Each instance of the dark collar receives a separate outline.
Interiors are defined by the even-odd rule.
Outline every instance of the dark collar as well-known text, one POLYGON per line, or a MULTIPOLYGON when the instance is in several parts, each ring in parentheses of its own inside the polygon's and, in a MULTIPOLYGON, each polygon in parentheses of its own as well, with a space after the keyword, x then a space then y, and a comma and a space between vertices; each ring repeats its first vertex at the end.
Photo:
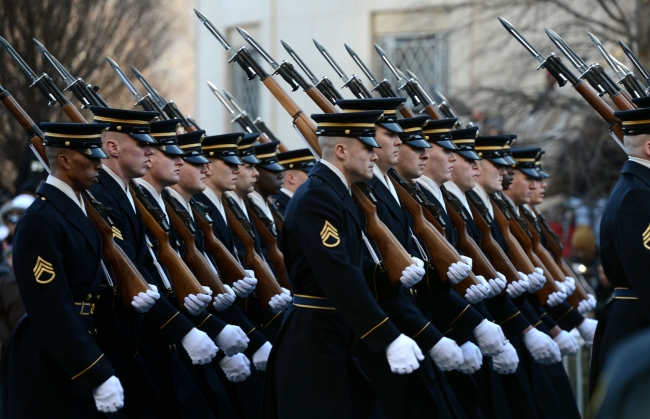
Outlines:
POLYGON ((638 178, 650 186, 650 168, 636 162, 628 160, 624 165, 621 171, 622 174, 628 174, 634 176, 638 178))

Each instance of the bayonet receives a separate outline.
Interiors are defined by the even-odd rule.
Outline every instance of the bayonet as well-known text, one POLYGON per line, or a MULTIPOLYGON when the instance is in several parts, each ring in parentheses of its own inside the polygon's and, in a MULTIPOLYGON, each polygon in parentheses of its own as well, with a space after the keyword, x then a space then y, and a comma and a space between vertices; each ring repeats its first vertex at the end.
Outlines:
POLYGON ((237 122, 242 128, 242 129, 248 133, 259 132, 255 129, 255 125, 247 113, 242 109, 237 106, 235 106, 224 90, 223 94, 211 81, 207 81, 208 86, 219 100, 226 108, 232 117, 231 123, 237 122))
POLYGON ((319 81, 317 77, 314 74, 292 48, 285 42, 281 39, 281 43, 290 56, 298 65, 310 80, 312 84, 316 85, 319 81))
POLYGON ((593 34, 589 33, 590 38, 592 42, 601 55, 607 62, 617 75, 619 84, 623 85, 630 95, 637 98, 646 96, 646 90, 635 75, 626 68, 623 68, 622 64, 607 52, 602 44, 593 34))
POLYGON ((342 87, 346 87, 358 98, 369 98, 373 96, 363 84, 357 75, 353 73, 352 77, 348 77, 324 47, 315 40, 312 40, 319 51, 341 79, 343 80, 344 84, 342 87))
POLYGON ((624 78, 626 74, 618 65, 611 56, 606 50, 603 45, 592 33, 588 33, 589 36, 592 42, 600 54, 605 60, 612 69, 619 79, 620 80, 624 78))
POLYGON ((107 56, 107 60, 112 68, 116 73, 120 79, 126 86, 127 88, 136 99, 136 106, 141 106, 147 111, 152 111, 159 112, 162 116, 164 115, 162 110, 155 102, 152 98, 148 92, 146 96, 142 96, 116 62, 107 56))
POLYGON ((373 86, 373 91, 377 91, 383 97, 398 97, 397 93, 393 89, 389 81, 384 78, 380 83, 373 75, 370 70, 352 48, 346 44, 344 44, 346 49, 352 58, 366 76, 371 82, 373 86))
POLYGON ((619 45, 620 45, 624 52, 630 60, 638 70, 649 85, 650 85, 650 78, 650 74, 637 57, 627 45, 621 41, 619 41, 619 45))
MULTIPOLYGON (((280 141, 272 132, 267 126, 259 115, 252 123, 247 131, 250 132, 258 132, 267 137, 267 141, 280 141)), ((248 116, 249 114, 245 110, 238 102, 233 95, 224 89, 223 92, 227 99, 239 113, 248 116)), ((249 124, 250 118, 247 121, 249 124)))
POLYGON ((263 59, 269 63, 275 72, 278 70, 280 66, 250 35, 243 29, 238 26, 236 28, 245 41, 249 43, 260 55, 263 59))
POLYGON ((154 101, 155 101, 159 107, 164 108, 167 102, 165 100, 157 91, 157 90, 153 88, 138 69, 131 65, 130 68, 135 77, 136 77, 151 96, 154 101))

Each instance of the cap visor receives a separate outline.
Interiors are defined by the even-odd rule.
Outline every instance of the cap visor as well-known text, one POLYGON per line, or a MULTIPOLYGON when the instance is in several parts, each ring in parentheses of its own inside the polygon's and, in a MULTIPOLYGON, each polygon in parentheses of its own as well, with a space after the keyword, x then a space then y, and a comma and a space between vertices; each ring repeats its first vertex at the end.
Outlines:
POLYGON ((533 168, 518 168, 519 170, 528 176, 533 178, 536 179, 540 179, 541 177, 539 173, 533 168))
POLYGON ((361 141, 363 143, 369 145, 374 148, 381 148, 381 147, 377 142, 374 137, 357 137, 357 139, 361 141))
POLYGON ((153 145, 153 147, 163 152, 164 153, 171 155, 176 155, 183 156, 185 153, 177 146, 173 144, 171 145, 165 145, 161 144, 159 145, 155 144, 157 145, 153 145))
POLYGON ((508 165, 516 165, 517 163, 512 156, 508 155, 507 155, 503 157, 508 163, 508 165))
POLYGON ((203 164, 210 163, 210 161, 204 157, 199 155, 198 156, 194 156, 184 157, 184 160, 190 163, 199 164, 203 164))
POLYGON ((506 166, 510 166, 511 165, 505 158, 501 157, 489 157, 483 156, 483 158, 488 160, 495 164, 506 166))
POLYGON ((417 139, 419 140, 407 141, 403 143, 411 147, 418 148, 429 148, 433 147, 426 141, 421 139, 417 139))
POLYGON ((538 172, 541 177, 541 178, 545 179, 550 178, 550 175, 548 173, 541 169, 537 169, 538 172))
POLYGON ((260 160, 254 155, 245 155, 247 156, 240 157, 241 161, 242 161, 247 164, 259 164, 260 162, 260 160))
POLYGON ((475 152, 467 150, 455 150, 457 154, 458 154, 468 159, 475 160, 481 160, 481 156, 480 158, 475 152))
POLYGON ((398 133, 402 133, 403 129, 396 123, 392 122, 380 122, 378 125, 392 132, 398 133))
POLYGON ((83 155, 89 158, 109 159, 108 158, 108 157, 100 146, 95 148, 90 148, 86 150, 90 150, 90 154, 88 154, 79 150, 83 155))
POLYGON ((286 170, 286 168, 276 162, 277 163, 265 164, 260 164, 259 166, 264 169, 271 171, 275 171, 277 172, 286 170))
POLYGON ((457 148, 450 140, 442 140, 440 141, 434 141, 434 143, 443 148, 451 150, 458 150, 458 146, 457 148))
POLYGON ((244 165, 244 163, 238 156, 234 155, 222 155, 220 156, 214 156, 214 158, 223 160, 224 161, 231 164, 238 165, 244 165))
POLYGON ((156 143, 156 142, 150 135, 146 134, 127 133, 130 135, 130 136, 139 141, 147 143, 156 143))

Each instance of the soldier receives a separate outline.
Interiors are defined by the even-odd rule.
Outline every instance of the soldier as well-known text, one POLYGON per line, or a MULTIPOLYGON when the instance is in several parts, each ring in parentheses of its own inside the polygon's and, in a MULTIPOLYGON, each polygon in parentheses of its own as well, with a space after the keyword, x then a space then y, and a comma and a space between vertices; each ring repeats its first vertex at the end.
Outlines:
MULTIPOLYGON (((6 355, 3 377, 3 417, 12 418, 56 417, 77 418, 101 417, 97 411, 114 412, 124 406, 124 391, 114 369, 95 339, 96 331, 93 317, 103 275, 101 260, 102 243, 100 236, 87 216, 81 193, 97 182, 102 159, 108 158, 101 148, 101 132, 107 128, 107 124, 42 123, 41 127, 45 134, 46 151, 52 173, 38 190, 38 198, 26 211, 17 226, 13 260, 17 281, 27 313, 16 329, 6 355)), ((147 296, 141 296, 150 300, 154 293, 149 291, 147 296)))
POLYGON ((304 416, 306 411, 315 418, 366 418, 374 404, 372 388, 349 351, 357 345, 365 345, 374 353, 385 353, 392 372, 411 373, 424 358, 416 343, 401 333, 378 305, 366 284, 363 268, 363 227, 365 223, 351 196, 350 188, 353 183, 370 180, 377 157, 373 149, 379 146, 374 137, 374 122, 382 115, 381 111, 311 115, 318 125, 319 144, 322 150, 322 159, 314 167, 308 180, 297 191, 288 206, 283 231, 283 245, 286 263, 295 293, 293 304, 289 309, 269 361, 265 391, 265 417, 295 418, 304 416))
POLYGON ((278 212, 271 201, 271 197, 277 195, 280 191, 283 183, 285 167, 279 164, 277 154, 276 154, 279 141, 273 141, 254 146, 256 157, 261 161, 255 166, 259 173, 254 187, 254 191, 249 194, 250 202, 260 208, 273 227, 271 230, 276 232, 279 241, 279 230, 278 232, 274 220, 274 212, 278 212))
POLYGON ((299 186, 307 180, 308 174, 316 162, 315 158, 310 149, 298 149, 277 154, 278 163, 285 168, 283 183, 279 193, 272 198, 281 214, 284 215, 289 201, 299 186))

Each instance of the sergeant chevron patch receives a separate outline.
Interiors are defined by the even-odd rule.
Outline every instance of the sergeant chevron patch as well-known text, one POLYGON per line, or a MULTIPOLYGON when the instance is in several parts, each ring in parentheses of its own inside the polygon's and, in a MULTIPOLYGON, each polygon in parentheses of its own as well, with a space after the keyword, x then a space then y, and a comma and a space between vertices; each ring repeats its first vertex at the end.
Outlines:
POLYGON ((54 280, 56 275, 53 268, 52 264, 46 261, 39 256, 38 255, 36 263, 33 269, 35 277, 37 283, 42 284, 47 284, 54 280), (43 274, 48 274, 51 276, 47 279, 42 280, 40 279, 43 274))
POLYGON ((112 227, 113 237, 114 237, 118 239, 123 241, 124 240, 122 235, 120 231, 114 226, 112 227))
POLYGON ((338 246, 340 242, 340 240, 337 229, 333 226, 326 220, 323 228, 320 233, 323 245, 329 248, 332 248, 338 246))
POLYGON ((644 247, 649 250, 650 250, 650 225, 649 225, 642 235, 643 239, 644 247))

